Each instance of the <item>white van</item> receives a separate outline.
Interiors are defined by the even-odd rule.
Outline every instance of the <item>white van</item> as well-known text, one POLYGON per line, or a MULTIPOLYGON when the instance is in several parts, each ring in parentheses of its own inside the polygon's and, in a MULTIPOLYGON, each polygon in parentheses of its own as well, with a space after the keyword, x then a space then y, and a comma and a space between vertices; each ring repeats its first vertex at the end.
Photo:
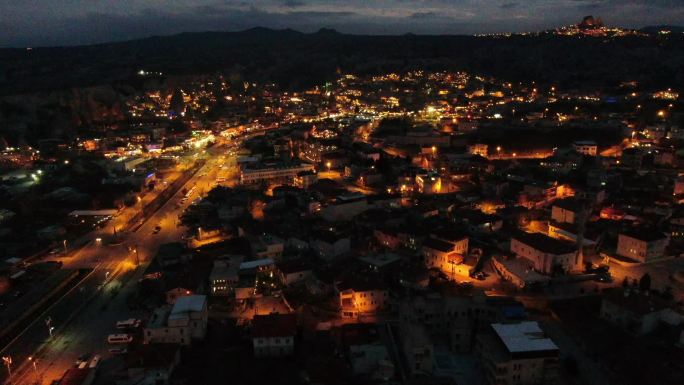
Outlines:
POLYGON ((107 337, 107 342, 111 344, 126 344, 132 342, 133 338, 133 336, 129 334, 112 334, 107 337))
POLYGON ((119 321, 116 324, 117 329, 123 329, 136 328, 140 326, 140 320, 138 319, 131 318, 131 319, 119 321))

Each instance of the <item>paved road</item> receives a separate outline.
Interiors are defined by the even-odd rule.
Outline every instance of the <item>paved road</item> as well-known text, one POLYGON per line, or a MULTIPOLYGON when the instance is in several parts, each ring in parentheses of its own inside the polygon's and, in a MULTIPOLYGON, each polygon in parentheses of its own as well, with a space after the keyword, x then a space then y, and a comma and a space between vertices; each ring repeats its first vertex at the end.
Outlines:
POLYGON ((43 317, 39 317, 2 355, 12 355, 14 371, 11 384, 22 384, 48 383, 60 377, 82 353, 95 353, 103 355, 103 364, 112 359, 105 341, 108 334, 115 332, 115 321, 145 315, 129 311, 126 298, 135 291, 138 280, 161 244, 181 240, 186 230, 178 225, 178 216, 191 202, 210 190, 220 172, 226 172, 220 167, 228 162, 221 155, 226 148, 217 147, 207 151, 208 162, 186 183, 185 188, 197 186, 184 204, 180 202, 183 197, 182 189, 176 194, 134 232, 126 233, 119 232, 120 244, 109 246, 109 240, 113 238, 111 225, 122 226, 128 216, 117 217, 104 229, 95 232, 93 237, 102 237, 102 242, 93 242, 64 260, 65 266, 72 268, 92 267, 93 273, 44 313, 51 317, 55 328, 53 337, 49 338, 47 328, 43 321, 43 317), (136 254, 129 249, 137 247, 140 265, 136 267, 136 254), (29 357, 37 359, 36 369, 30 364, 29 357), (152 233, 158 224, 162 230, 157 234, 152 233))

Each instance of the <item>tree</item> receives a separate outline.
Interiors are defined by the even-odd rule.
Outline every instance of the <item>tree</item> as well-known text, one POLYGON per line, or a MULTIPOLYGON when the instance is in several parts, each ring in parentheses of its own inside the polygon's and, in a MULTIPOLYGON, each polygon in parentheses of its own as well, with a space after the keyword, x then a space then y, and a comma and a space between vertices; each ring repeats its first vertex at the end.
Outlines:
POLYGON ((651 278, 649 274, 645 273, 641 278, 639 281, 639 289, 644 292, 649 291, 651 287, 651 278))

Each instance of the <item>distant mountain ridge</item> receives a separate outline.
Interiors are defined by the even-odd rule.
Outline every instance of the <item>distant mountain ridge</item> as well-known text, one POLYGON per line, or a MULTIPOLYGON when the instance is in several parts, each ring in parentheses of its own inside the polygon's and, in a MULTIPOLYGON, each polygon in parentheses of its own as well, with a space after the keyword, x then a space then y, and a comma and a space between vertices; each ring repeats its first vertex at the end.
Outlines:
POLYGON ((364 74, 417 69, 432 70, 465 70, 517 81, 552 82, 569 87, 612 85, 627 80, 636 80, 648 85, 676 87, 684 84, 684 37, 675 34, 617 38, 613 39, 542 36, 481 37, 460 35, 418 35, 410 34, 391 36, 347 35, 328 28, 314 33, 304 33, 290 29, 278 30, 259 27, 239 32, 197 32, 86 46, 25 49, 0 49, 0 95, 37 92, 88 86, 137 82, 136 73, 141 69, 175 75, 212 73, 237 74, 248 80, 275 82, 292 89, 301 89, 333 79, 338 71, 364 74))

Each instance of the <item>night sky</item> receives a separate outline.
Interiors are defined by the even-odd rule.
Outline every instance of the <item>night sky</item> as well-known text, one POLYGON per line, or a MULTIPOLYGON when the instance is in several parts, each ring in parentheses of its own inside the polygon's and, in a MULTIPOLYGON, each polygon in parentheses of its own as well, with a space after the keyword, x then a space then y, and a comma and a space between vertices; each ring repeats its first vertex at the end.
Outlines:
POLYGON ((310 33, 324 27, 336 29, 340 32, 362 34, 400 34, 410 32, 421 34, 460 34, 531 31, 576 23, 585 15, 602 16, 607 25, 630 27, 665 24, 672 25, 684 25, 684 0, 376 0, 226 0, 0 0, 0 47, 85 44, 191 31, 236 31, 258 26, 277 28, 290 28, 310 33))

